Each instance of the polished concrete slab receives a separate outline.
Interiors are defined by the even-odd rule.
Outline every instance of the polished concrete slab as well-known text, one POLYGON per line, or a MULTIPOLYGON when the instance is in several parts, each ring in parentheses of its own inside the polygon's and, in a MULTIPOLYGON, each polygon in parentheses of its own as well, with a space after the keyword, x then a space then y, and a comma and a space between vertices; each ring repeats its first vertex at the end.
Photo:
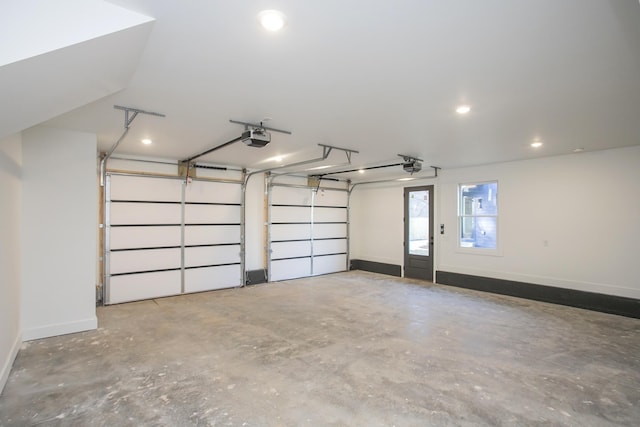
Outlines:
POLYGON ((99 330, 26 343, 19 353, 0 401, 0 426, 44 425, 95 426, 149 425, 276 426, 640 426, 640 320, 362 272, 340 274, 98 308, 99 330))

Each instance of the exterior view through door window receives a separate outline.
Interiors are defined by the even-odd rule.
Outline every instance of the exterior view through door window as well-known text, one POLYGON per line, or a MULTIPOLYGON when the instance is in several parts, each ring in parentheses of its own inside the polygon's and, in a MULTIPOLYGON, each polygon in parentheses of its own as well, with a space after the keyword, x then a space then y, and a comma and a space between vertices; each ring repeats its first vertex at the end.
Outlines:
POLYGON ((409 254, 427 256, 429 255, 429 191, 410 191, 409 206, 409 254))

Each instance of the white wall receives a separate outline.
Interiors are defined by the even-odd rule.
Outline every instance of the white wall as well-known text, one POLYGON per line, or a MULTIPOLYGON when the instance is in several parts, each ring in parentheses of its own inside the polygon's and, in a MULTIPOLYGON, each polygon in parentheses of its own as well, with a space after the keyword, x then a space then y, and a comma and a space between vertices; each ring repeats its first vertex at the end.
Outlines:
POLYGON ((0 288, 0 392, 2 391, 21 342, 20 323, 20 245, 21 183, 21 139, 19 134, 0 140, 0 288))
POLYGON ((391 185, 370 184, 355 187, 352 193, 350 201, 350 259, 358 259, 389 264, 403 265, 403 218, 404 214, 403 197, 403 185, 412 186, 406 183, 400 184, 399 182, 391 185))
POLYGON ((21 231, 22 251, 22 286, 21 309, 22 339, 29 340, 97 328, 95 305, 96 263, 97 191, 96 154, 97 144, 95 135, 54 129, 45 127, 34 127, 22 133, 22 223, 21 231))
MULTIPOLYGON (((640 200, 638 186, 640 182, 640 146, 634 147, 440 171, 440 177, 436 182, 436 231, 443 222, 447 232, 442 236, 436 233, 435 252, 435 266, 437 270, 476 275, 636 298, 640 298, 640 264, 637 260, 637 246, 640 241, 640 200), (457 249, 457 188, 459 183, 499 180, 499 256, 467 254, 457 249)), ((352 198, 352 258, 402 265, 402 188, 365 188, 355 189, 352 198)))
POLYGON ((446 225, 447 232, 440 241, 438 270, 471 274, 636 298, 640 298, 640 264, 637 259, 640 236, 640 201, 638 186, 640 182, 640 146, 627 148, 585 153, 445 171, 442 172, 439 206, 442 220, 446 225), (459 252, 456 247, 457 213, 457 183, 498 179, 499 185, 499 256, 472 255, 459 252))

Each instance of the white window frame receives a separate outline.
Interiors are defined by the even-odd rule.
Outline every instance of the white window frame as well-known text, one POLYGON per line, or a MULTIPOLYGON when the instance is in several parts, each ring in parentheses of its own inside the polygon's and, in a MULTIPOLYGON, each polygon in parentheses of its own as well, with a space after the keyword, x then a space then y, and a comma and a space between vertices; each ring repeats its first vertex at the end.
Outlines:
POLYGON ((493 180, 489 180, 465 182, 459 183, 456 189, 457 193, 456 198, 457 205, 456 250, 459 253, 495 256, 502 256, 501 244, 500 221, 500 204, 499 200, 496 200, 496 206, 497 210, 495 215, 463 215, 462 202, 463 204, 461 188, 464 186, 490 184, 495 183, 498 190, 498 195, 500 191, 500 185, 498 179, 493 180), (461 246, 462 223, 462 219, 464 216, 471 217, 496 217, 496 248, 465 247, 461 246))

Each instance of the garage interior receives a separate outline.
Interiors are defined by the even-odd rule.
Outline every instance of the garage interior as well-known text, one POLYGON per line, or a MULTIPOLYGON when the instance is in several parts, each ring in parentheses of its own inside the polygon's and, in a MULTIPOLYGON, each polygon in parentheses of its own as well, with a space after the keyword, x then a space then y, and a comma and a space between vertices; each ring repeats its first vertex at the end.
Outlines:
POLYGON ((640 4, 634 0, 508 1, 320 3, 246 1, 241 4, 197 1, 179 5, 148 0, 66 0, 58 3, 32 0, 10 3, 0 23, 12 43, 0 57, 0 190, 4 201, 0 206, 0 425, 635 425, 640 416, 640 270, 636 258, 640 230, 637 185, 640 180, 640 4))

